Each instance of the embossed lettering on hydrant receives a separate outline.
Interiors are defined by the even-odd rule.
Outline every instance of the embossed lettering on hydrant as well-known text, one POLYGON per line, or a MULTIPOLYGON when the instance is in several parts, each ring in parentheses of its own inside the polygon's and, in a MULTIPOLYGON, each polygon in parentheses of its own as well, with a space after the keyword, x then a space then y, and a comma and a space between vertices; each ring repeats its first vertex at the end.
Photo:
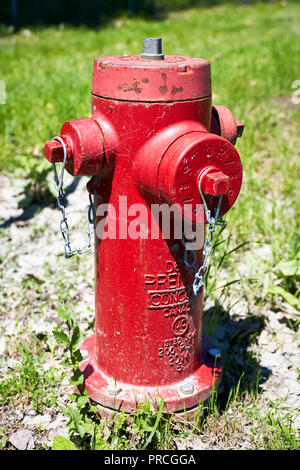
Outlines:
POLYGON ((173 334, 173 338, 164 339, 158 350, 158 356, 167 360, 170 367, 175 366, 178 372, 182 371, 184 367, 188 362, 195 341, 196 329, 190 329, 189 315, 191 308, 189 302, 188 294, 182 282, 178 267, 174 261, 168 260, 166 263, 165 273, 153 274, 145 274, 145 289, 148 290, 148 309, 152 312, 155 310, 162 313, 164 317, 170 321, 170 335, 173 334))

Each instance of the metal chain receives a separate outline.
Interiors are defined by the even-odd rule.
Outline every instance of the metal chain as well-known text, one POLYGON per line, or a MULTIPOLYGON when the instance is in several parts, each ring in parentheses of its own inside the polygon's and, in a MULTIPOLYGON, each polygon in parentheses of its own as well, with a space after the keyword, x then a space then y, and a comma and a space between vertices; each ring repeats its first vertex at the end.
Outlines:
POLYGON ((69 258, 77 254, 82 254, 87 252, 91 249, 92 237, 94 230, 96 214, 95 207, 97 193, 94 187, 94 195, 89 194, 89 200, 88 217, 87 230, 88 240, 87 244, 82 247, 78 249, 72 249, 70 240, 69 229, 67 219, 65 212, 65 208, 67 204, 67 200, 63 188, 63 178, 66 160, 67 158, 67 152, 66 147, 64 141, 60 137, 56 136, 51 140, 56 140, 60 142, 63 146, 64 156, 61 170, 59 177, 56 168, 55 163, 53 163, 54 177, 54 184, 55 188, 58 193, 57 200, 58 206, 61 211, 62 217, 60 221, 60 229, 64 242, 64 247, 65 257, 69 258))
POLYGON ((204 279, 208 269, 207 265, 208 259, 211 256, 213 248, 213 235, 215 231, 215 226, 220 226, 224 227, 226 223, 222 218, 218 218, 222 199, 222 196, 220 196, 217 207, 215 211, 214 217, 211 216, 211 212, 208 208, 203 194, 201 190, 201 179, 200 179, 198 187, 204 206, 204 210, 208 224, 208 230, 206 238, 204 245, 203 252, 204 257, 202 266, 197 270, 196 265, 196 252, 193 250, 189 250, 192 254, 192 259, 190 262, 188 259, 188 250, 186 250, 186 244, 183 235, 182 242, 185 247, 184 258, 185 265, 189 272, 194 276, 193 286, 193 290, 195 297, 199 294, 201 289, 204 285, 204 279))

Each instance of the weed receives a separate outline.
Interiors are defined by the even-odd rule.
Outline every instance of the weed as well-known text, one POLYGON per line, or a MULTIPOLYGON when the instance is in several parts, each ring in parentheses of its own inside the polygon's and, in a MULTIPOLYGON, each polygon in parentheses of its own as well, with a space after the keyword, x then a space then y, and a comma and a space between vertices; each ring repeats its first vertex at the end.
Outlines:
MULTIPOLYGON (((236 329, 222 350, 224 393, 214 392, 209 404, 199 406, 198 416, 191 428, 187 422, 176 424, 174 416, 156 415, 159 405, 154 410, 146 402, 130 416, 122 412, 109 421, 102 420, 84 392, 72 394, 64 410, 69 420, 70 439, 55 437, 53 448, 117 449, 162 447, 171 448, 176 437, 196 435, 205 441, 206 446, 235 447, 240 439, 244 446, 262 448, 295 448, 293 423, 263 413, 257 403, 261 370, 254 356, 244 350, 256 341, 257 330, 250 329, 254 314, 274 308, 285 311, 286 303, 299 308, 299 271, 293 270, 299 251, 299 198, 295 176, 299 170, 299 107, 293 109, 291 105, 291 82, 299 77, 299 50, 298 29, 300 9, 296 2, 273 2, 268 4, 235 6, 227 5, 192 10, 163 18, 159 22, 137 18, 123 18, 118 28, 110 21, 99 30, 83 27, 33 28, 27 38, 21 31, 15 35, 6 27, 1 28, 0 49, 1 80, 6 83, 7 104, 0 106, 0 131, 0 168, 9 176, 27 177, 28 183, 24 189, 22 207, 34 202, 41 204, 48 201, 47 173, 52 167, 46 161, 40 165, 37 155, 42 155, 42 142, 57 134, 62 122, 89 115, 92 59, 98 55, 131 54, 140 50, 142 37, 160 35, 163 29, 164 53, 205 57, 212 61, 213 103, 228 106, 235 115, 245 121, 244 137, 236 142, 244 166, 244 181, 238 201, 226 216, 229 225, 216 238, 215 249, 206 282, 206 296, 213 299, 213 314, 208 317, 207 329, 210 336, 225 322, 230 322, 242 301, 246 304, 245 310, 249 323, 236 329)), ((21 331, 25 317, 32 315, 32 307, 41 311, 41 301, 53 311, 58 297, 65 302, 75 302, 71 287, 77 286, 74 274, 82 269, 83 263, 72 259, 62 270, 59 262, 46 264, 44 271, 51 294, 31 276, 23 281, 22 292, 17 289, 16 277, 19 267, 19 255, 9 229, 1 231, 1 277, 10 276, 1 285, 2 312, 13 319, 21 331), (40 294, 30 300, 29 291, 40 294)), ((1 403, 25 406, 35 398, 38 409, 51 402, 55 379, 41 367, 40 357, 27 353, 31 359, 23 361, 0 382, 1 403)), ((66 326, 57 328, 56 338, 66 352, 65 364, 72 370, 72 384, 82 385, 82 377, 79 373, 80 353, 76 347, 79 334, 73 317, 66 326)), ((9 336, 9 354, 14 354, 17 342, 29 332, 25 331, 9 336)), ((298 327, 300 321, 291 317, 286 320, 293 333, 298 327)), ((47 343, 53 356, 55 347, 48 336, 47 343)), ((5 446, 6 434, 0 432, 0 445, 5 446)), ((35 232, 31 235, 35 241, 39 234, 35 232)))
MULTIPOLYGON (((164 403, 162 399, 157 407, 147 399, 143 402, 137 405, 135 410, 131 415, 123 411, 114 414, 110 420, 106 421, 101 420, 97 407, 92 404, 86 392, 83 388, 83 375, 79 367, 82 357, 78 348, 83 338, 74 312, 69 307, 64 307, 58 310, 58 314, 64 321, 52 332, 58 344, 63 347, 68 354, 68 358, 64 360, 63 364, 71 368, 73 372, 70 383, 77 386, 79 393, 73 393, 69 396, 70 402, 65 406, 60 406, 61 411, 68 417, 69 438, 79 438, 81 448, 96 450, 112 448, 119 449, 127 449, 133 446, 137 449, 145 449, 151 447, 162 447, 168 435, 169 418, 162 418, 164 403), (64 331, 66 327, 68 334, 64 331)), ((55 440, 52 447, 58 450, 58 447, 67 445, 65 440, 55 440)))
POLYGON ((293 426, 293 421, 289 413, 284 414, 279 410, 277 409, 275 404, 273 404, 272 409, 263 412, 256 406, 248 410, 248 415, 252 421, 251 434, 258 448, 262 448, 266 450, 300 450, 300 443, 296 432, 293 426))
POLYGON ((46 371, 40 366, 38 357, 31 354, 21 342, 19 348, 21 355, 21 364, 15 367, 13 371, 9 372, 7 377, 0 382, 0 404, 15 403, 22 398, 22 403, 24 407, 31 402, 34 409, 40 413, 42 413, 44 406, 50 406, 56 404, 56 386, 61 378, 51 369, 46 371))
POLYGON ((18 208, 25 208, 32 204, 41 204, 39 205, 48 204, 54 201, 55 193, 53 189, 51 184, 48 182, 47 177, 51 170, 51 166, 47 164, 47 163, 44 159, 38 162, 34 159, 29 159, 26 157, 26 165, 27 171, 25 175, 26 184, 19 196, 22 196, 18 203, 18 208))
POLYGON ((274 270, 277 276, 277 280, 269 280, 269 283, 267 287, 267 293, 273 295, 281 296, 284 300, 295 308, 300 310, 300 296, 299 298, 300 290, 300 286, 299 282, 300 278, 300 260, 294 259, 290 261, 283 261, 278 264, 274 270))
POLYGON ((264 439, 264 446, 265 450, 300 450, 300 443, 297 438, 294 430, 292 426, 292 421, 288 417, 287 421, 281 418, 275 418, 269 415, 264 423, 265 434, 264 439))
POLYGON ((80 351, 78 348, 83 339, 83 335, 80 329, 73 310, 67 307, 57 309, 57 314, 64 320, 64 324, 57 327, 53 330, 53 334, 58 344, 68 350, 69 357, 62 363, 73 370, 73 374, 70 380, 70 384, 80 386, 83 384, 83 375, 79 367, 79 366, 83 359, 80 351), (67 335, 63 330, 63 326, 67 326, 67 335))
POLYGON ((4 448, 6 445, 7 441, 7 437, 5 429, 0 429, 0 450, 4 448))

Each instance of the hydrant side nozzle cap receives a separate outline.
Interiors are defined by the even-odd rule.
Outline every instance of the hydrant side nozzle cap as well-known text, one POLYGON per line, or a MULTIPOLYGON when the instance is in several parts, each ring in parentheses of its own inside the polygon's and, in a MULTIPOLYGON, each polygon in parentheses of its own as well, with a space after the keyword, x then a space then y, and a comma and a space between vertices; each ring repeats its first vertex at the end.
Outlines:
POLYGON ((55 140, 51 140, 46 142, 44 148, 45 156, 50 163, 55 163, 62 162, 64 158, 64 153, 62 144, 59 141, 55 140))
POLYGON ((244 123, 237 118, 235 118, 235 122, 237 127, 237 137, 241 138, 243 133, 244 127, 244 123))

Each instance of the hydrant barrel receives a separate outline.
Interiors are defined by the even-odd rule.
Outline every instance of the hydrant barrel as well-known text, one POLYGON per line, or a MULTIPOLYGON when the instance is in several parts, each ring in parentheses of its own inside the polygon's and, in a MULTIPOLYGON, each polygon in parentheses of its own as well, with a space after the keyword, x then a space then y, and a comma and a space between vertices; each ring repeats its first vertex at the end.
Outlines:
MULTIPOLYGON (((95 235, 95 333, 84 341, 80 349, 88 352, 81 367, 89 395, 103 406, 109 408, 123 407, 128 412, 147 397, 155 403, 163 397, 167 411, 191 409, 210 396, 212 387, 217 387, 221 377, 221 358, 208 353, 214 348, 202 335, 203 288, 197 297, 193 292, 194 273, 190 266, 199 268, 203 261, 203 224, 207 222, 206 216, 198 217, 198 208, 205 202, 212 215, 219 206, 219 216, 224 215, 234 203, 240 191, 242 180, 242 168, 240 158, 234 144, 242 125, 226 108, 212 111, 211 96, 210 63, 204 59, 179 56, 164 55, 158 38, 145 38, 142 54, 95 58, 92 87, 92 118, 67 122, 62 127, 61 136, 68 150, 68 171, 75 175, 85 174, 92 177, 87 186, 89 192, 97 191, 95 235), (185 224, 202 234, 201 243, 186 251, 183 229, 185 224)), ((61 150, 58 143, 46 142, 46 156, 50 162, 61 161, 61 150)))

